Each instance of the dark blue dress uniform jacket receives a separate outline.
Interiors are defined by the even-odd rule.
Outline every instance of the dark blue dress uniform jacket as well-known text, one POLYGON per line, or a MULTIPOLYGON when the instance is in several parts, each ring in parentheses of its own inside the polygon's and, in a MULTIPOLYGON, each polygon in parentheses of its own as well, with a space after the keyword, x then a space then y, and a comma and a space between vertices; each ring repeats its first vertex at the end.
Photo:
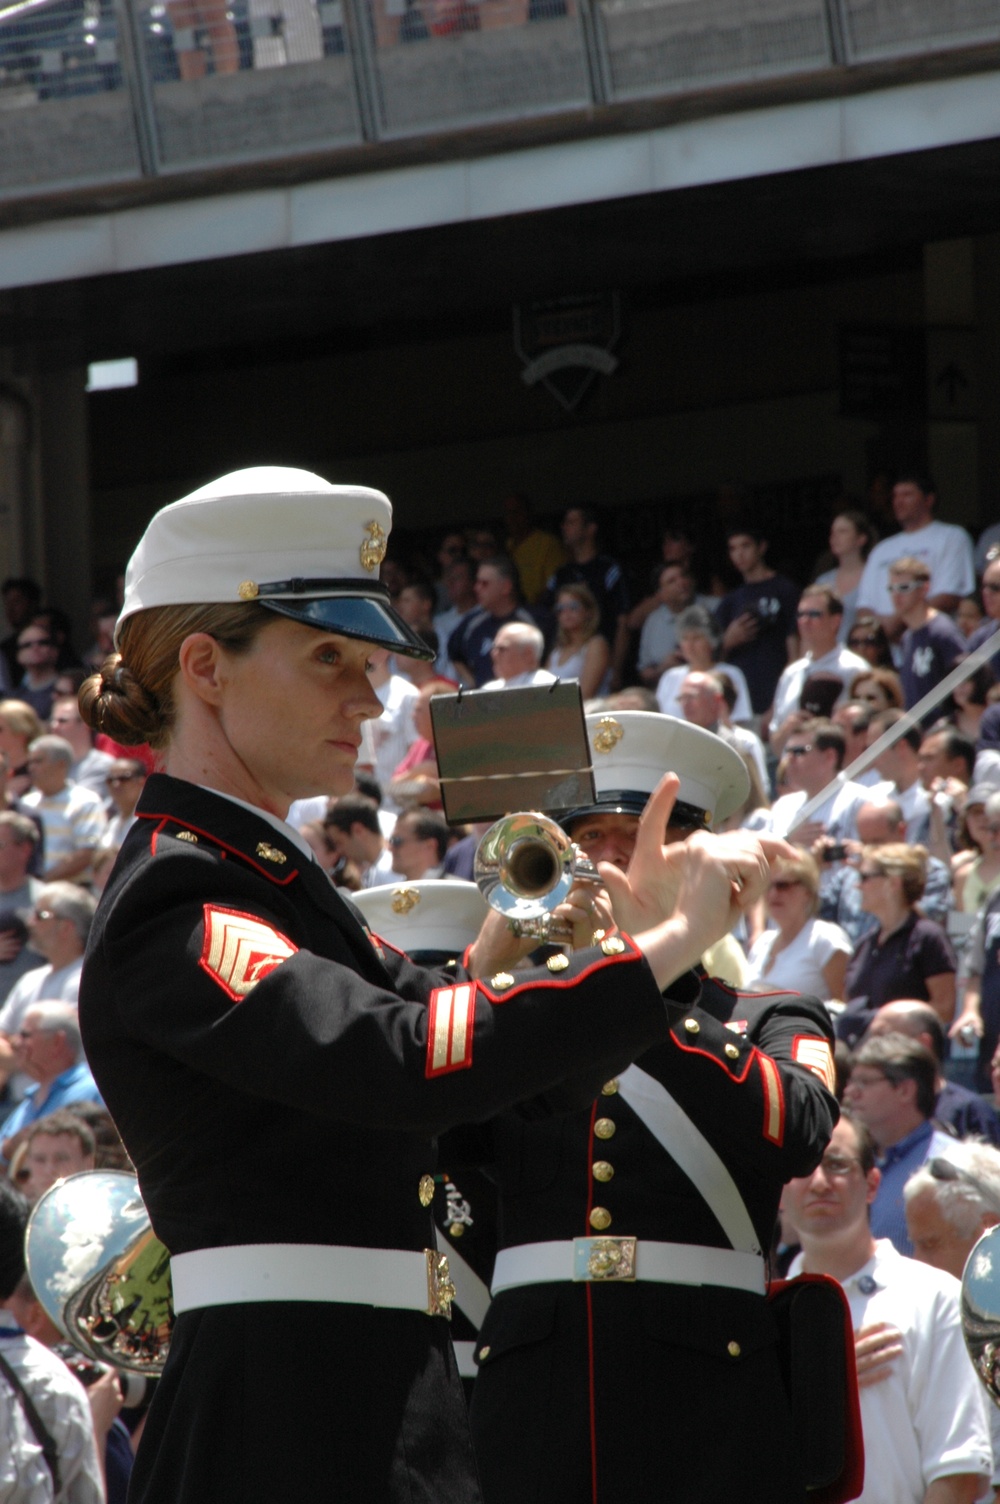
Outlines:
MULTIPOLYGON (((584 950, 561 976, 535 970, 507 988, 475 987, 465 1049, 428 1050, 435 987, 455 979, 424 971, 374 940, 317 867, 267 821, 212 793, 164 776, 152 776, 97 913, 84 968, 80 1007, 86 1055, 133 1160, 155 1232, 173 1253, 233 1244, 299 1242, 415 1250, 433 1247, 432 1217, 417 1193, 422 1177, 435 1173, 435 1134, 458 1122, 483 1120, 525 1097, 542 1098, 569 1075, 590 1079, 590 1089, 668 1033, 668 1009, 644 960, 629 943, 619 956, 584 950)), ((321 1303, 275 1303, 199 1309, 180 1316, 133 1475, 131 1504, 273 1504, 277 1501, 335 1499, 341 1504, 467 1504, 480 1498, 447 1321, 417 1312, 321 1303)))
MULTIPOLYGON (((763 1296, 732 1288, 641 1282, 630 1283, 543 1283, 506 1289, 495 1296, 478 1340, 479 1370, 472 1401, 472 1428, 486 1504, 717 1504, 736 1499, 782 1504, 805 1499, 777 1357, 777 1328, 763 1296)), ((637 1059, 639 1067, 664 1085, 720 1156, 740 1190, 762 1249, 770 1248, 783 1183, 813 1170, 837 1118, 837 1104, 804 1059, 822 1065, 832 1034, 825 1010, 817 1001, 792 994, 740 995, 715 982, 704 983, 700 1005, 673 1026, 670 1037, 637 1059)), ((492 1126, 492 1152, 500 1194, 500 1248, 594 1235, 593 1212, 605 1236, 630 1235, 661 1242, 731 1247, 706 1200, 622 1097, 613 1078, 589 1108, 560 1119, 528 1121, 507 1113, 492 1126)))

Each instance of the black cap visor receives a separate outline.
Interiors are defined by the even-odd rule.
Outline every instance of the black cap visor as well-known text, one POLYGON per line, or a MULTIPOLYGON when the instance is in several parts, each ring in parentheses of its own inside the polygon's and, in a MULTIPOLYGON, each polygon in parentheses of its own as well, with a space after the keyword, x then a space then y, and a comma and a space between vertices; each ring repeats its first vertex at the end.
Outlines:
MULTIPOLYGON (((569 811, 559 817, 559 824, 571 836, 571 825, 583 819, 605 814, 621 814, 641 816, 650 797, 650 793, 634 790, 612 790, 601 794, 596 803, 569 811)), ((669 823, 671 827, 692 830, 707 829, 711 822, 710 813, 683 800, 676 800, 669 823)))
POLYGON ((286 596, 266 598, 258 597, 256 604, 316 628, 363 640, 405 656, 431 661, 435 656, 434 650, 399 617, 389 604, 387 592, 385 601, 365 596, 336 595, 313 597, 286 596))

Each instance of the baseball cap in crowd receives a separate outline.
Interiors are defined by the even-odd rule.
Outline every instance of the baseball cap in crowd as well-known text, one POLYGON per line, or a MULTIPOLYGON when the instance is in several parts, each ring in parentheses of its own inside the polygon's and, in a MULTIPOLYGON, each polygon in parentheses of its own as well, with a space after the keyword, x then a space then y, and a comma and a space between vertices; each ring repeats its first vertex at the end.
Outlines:
POLYGON ((251 602, 309 625, 368 641, 407 656, 431 659, 434 653, 394 610, 378 575, 391 528, 392 506, 384 493, 360 486, 333 486, 311 471, 263 465, 227 474, 162 509, 152 518, 126 569, 124 604, 116 628, 116 644, 122 623, 133 613, 156 606, 251 602))
POLYGON ((582 817, 605 813, 642 814, 649 797, 666 771, 678 774, 680 786, 670 825, 702 830, 727 818, 750 794, 749 776, 741 755, 721 737, 691 723, 655 712, 623 711, 613 715, 590 714, 585 719, 592 755, 597 802, 570 811, 559 820, 565 828, 582 817))

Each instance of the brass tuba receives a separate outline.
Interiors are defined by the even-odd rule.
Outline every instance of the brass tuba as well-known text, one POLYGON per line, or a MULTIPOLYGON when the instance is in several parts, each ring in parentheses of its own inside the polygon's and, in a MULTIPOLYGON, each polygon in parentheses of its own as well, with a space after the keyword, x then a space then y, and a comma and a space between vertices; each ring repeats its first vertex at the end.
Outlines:
POLYGON ((173 1319, 168 1249, 155 1237, 134 1176, 121 1171, 83 1171, 59 1181, 40 1197, 29 1219, 24 1246, 27 1270, 34 1292, 51 1320, 71 1344, 96 1361, 129 1372, 151 1377, 163 1371, 173 1319))
POLYGON ((967 1348, 978 1376, 995 1403, 1000 1404, 1000 1224, 987 1230, 974 1246, 967 1260, 961 1283, 961 1322, 967 1348))
POLYGON ((502 817, 483 835, 475 855, 474 878, 489 906, 506 916, 515 935, 547 940, 567 937, 568 927, 552 917, 552 912, 578 882, 602 883, 596 867, 553 820, 538 812, 523 812, 502 817))

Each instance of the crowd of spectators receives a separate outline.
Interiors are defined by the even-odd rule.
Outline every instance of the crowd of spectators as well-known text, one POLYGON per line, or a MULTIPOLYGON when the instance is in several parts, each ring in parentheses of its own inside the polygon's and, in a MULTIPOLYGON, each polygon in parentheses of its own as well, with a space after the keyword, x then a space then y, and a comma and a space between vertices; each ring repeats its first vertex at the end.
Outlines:
MULTIPOLYGON (((450 828, 443 817, 432 717, 435 695, 578 680, 589 711, 639 709, 681 717, 730 741, 747 764, 751 793, 729 823, 786 837, 798 855, 775 866, 767 898, 734 937, 735 981, 752 989, 812 991, 829 1006, 841 1044, 841 1091, 852 1121, 809 1184, 838 1187, 857 1168, 859 1206, 871 1205, 871 1243, 952 1271, 926 1227, 941 1220, 960 1243, 991 1211, 942 1197, 932 1168, 953 1153, 962 1192, 963 1154, 995 1154, 981 1175, 1000 1175, 1000 1035, 1000 652, 914 721, 907 713, 1000 625, 1000 558, 996 546, 977 555, 964 530, 936 519, 933 483, 903 475, 892 493, 898 532, 880 541, 873 520, 847 503, 831 520, 829 550, 808 579, 793 581, 770 565, 769 542, 749 520, 730 525, 726 544, 735 579, 729 590, 704 568, 684 530, 667 528, 646 594, 602 545, 597 515, 576 505, 564 512, 559 536, 537 524, 523 495, 507 498, 501 524, 447 532, 430 564, 390 556, 383 572, 398 611, 435 651, 432 664, 373 653, 372 682, 384 713, 364 726, 354 792, 300 802, 290 814, 334 884, 348 891, 442 877, 467 880, 482 827, 450 828), (851 766, 879 742, 869 766, 851 766)), ((7 580, 1 594, 11 632, 0 644, 0 1168, 8 1201, 0 1205, 0 1236, 59 1175, 126 1161, 83 1055, 75 1009, 83 953, 100 890, 132 819, 153 755, 91 735, 75 699, 85 672, 109 650, 114 603, 95 601, 92 645, 77 657, 65 619, 29 580, 7 580)), ((808 1187, 791 1194, 784 1236, 815 1269, 826 1259, 808 1187)), ((892 1384, 908 1339, 898 1349, 876 1342, 869 1385, 892 1384)), ((91 1392, 97 1449, 107 1447, 117 1402, 103 1389, 91 1392)), ((7 1315, 32 1300, 19 1271, 7 1315)), ((977 1431, 959 1471, 979 1471, 977 1431)), ((863 1376, 872 1344, 866 1333, 857 1348, 863 1376)), ((112 1499, 122 1469, 106 1474, 112 1499)), ((874 1259, 863 1235, 851 1247, 874 1259)))

